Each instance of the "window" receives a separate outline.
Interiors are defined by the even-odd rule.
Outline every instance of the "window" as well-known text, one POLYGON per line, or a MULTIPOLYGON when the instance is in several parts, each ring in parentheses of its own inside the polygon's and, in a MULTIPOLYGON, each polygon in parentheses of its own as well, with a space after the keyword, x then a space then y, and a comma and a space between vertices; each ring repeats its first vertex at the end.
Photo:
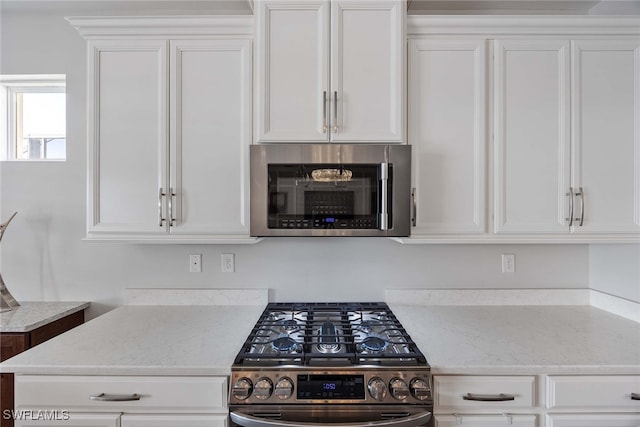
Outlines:
POLYGON ((66 160, 66 108, 65 75, 5 75, 0 77, 0 90, 2 114, 1 132, 2 142, 2 160, 66 160))

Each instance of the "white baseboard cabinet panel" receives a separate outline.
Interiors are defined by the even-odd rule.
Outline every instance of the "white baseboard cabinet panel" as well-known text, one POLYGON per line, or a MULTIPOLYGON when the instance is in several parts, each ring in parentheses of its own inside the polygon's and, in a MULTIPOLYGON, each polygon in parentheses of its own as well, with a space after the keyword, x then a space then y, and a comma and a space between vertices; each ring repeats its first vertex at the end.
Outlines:
POLYGON ((556 414, 547 416, 546 427, 636 427, 640 426, 640 412, 633 414, 556 414))

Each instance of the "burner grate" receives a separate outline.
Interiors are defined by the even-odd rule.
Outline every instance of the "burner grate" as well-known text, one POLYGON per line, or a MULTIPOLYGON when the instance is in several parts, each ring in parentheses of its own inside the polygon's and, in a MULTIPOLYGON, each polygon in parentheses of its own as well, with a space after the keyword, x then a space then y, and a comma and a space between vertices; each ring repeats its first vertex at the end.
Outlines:
POLYGON ((243 345, 235 360, 235 365, 267 366, 280 365, 335 365, 339 366, 352 365, 427 365, 426 359, 386 304, 381 302, 361 303, 339 303, 269 303, 243 345))

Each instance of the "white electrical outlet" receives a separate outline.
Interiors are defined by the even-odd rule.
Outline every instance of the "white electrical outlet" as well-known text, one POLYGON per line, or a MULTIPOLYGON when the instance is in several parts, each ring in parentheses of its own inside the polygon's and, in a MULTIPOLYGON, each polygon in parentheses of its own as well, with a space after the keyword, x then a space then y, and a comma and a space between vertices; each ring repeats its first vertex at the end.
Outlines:
POLYGON ((221 271, 224 272, 234 272, 235 270, 235 257, 233 253, 229 254, 222 254, 222 258, 221 271))
POLYGON ((190 254, 189 257, 189 271, 192 273, 198 273, 202 271, 201 258, 201 254, 190 254))
POLYGON ((505 273, 514 273, 515 271, 515 254, 511 254, 506 253, 502 254, 502 272, 505 273))

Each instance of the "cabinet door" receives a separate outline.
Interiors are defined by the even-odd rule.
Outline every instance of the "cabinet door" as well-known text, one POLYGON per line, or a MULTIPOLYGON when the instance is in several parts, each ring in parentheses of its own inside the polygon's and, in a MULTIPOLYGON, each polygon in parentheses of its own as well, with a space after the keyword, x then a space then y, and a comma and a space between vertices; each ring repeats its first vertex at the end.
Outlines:
POLYGON ((160 209, 167 200, 159 200, 159 193, 165 190, 168 141, 167 134, 167 42, 160 40, 111 40, 107 41, 89 41, 89 78, 88 123, 89 147, 88 173, 89 187, 87 229, 89 234, 117 232, 135 232, 145 234, 165 234, 169 223, 159 221, 164 214, 160 209))
POLYGON ((502 426, 525 427, 536 427, 536 415, 514 415, 510 414, 498 415, 475 415, 457 414, 455 415, 435 415, 435 427, 452 427, 457 426, 480 427, 497 427, 502 426))
POLYGON ((120 427, 120 413, 99 414, 79 413, 70 412, 62 410, 43 410, 41 411, 34 410, 21 412, 25 419, 15 419, 15 427, 58 427, 62 426, 71 427, 120 427))
POLYGON ((228 417, 226 414, 222 415, 192 415, 188 414, 180 415, 130 415, 126 414, 122 416, 121 427, 226 427, 228 417))
POLYGON ((271 1, 255 1, 257 48, 256 142, 302 142, 307 141, 328 142, 327 120, 329 96, 328 78, 329 62, 329 39, 328 0, 271 1))
POLYGON ((171 42, 170 69, 170 95, 172 100, 170 109, 171 173, 171 186, 175 194, 171 208, 174 220, 171 229, 171 234, 217 235, 248 234, 248 152, 251 141, 251 101, 252 97, 251 40, 186 40, 171 42))
POLYGON ((404 111, 405 73, 405 15, 406 1, 371 1, 333 0, 331 4, 331 140, 335 142, 404 142, 405 115, 404 111))
POLYGON ((576 217, 580 219, 584 211, 584 222, 573 230, 579 233, 640 233, 640 41, 595 40, 572 41, 573 121, 573 185, 576 190, 583 189, 583 197, 577 197, 576 217))
POLYGON ((495 74, 494 173, 494 232, 499 233, 568 233, 569 229, 566 221, 570 172, 569 117, 570 42, 563 40, 499 40, 495 42, 494 63, 495 74))
POLYGON ((412 235, 443 234, 472 234, 485 232, 485 202, 486 102, 486 41, 482 39, 465 41, 413 40, 409 41, 409 88, 408 92, 409 110, 409 142, 413 147, 413 184, 417 203, 416 216, 416 227, 412 230, 412 235))
POLYGON ((640 413, 632 414, 622 414, 609 413, 605 414, 564 414, 548 415, 546 426, 549 427, 638 427, 640 424, 640 413))

